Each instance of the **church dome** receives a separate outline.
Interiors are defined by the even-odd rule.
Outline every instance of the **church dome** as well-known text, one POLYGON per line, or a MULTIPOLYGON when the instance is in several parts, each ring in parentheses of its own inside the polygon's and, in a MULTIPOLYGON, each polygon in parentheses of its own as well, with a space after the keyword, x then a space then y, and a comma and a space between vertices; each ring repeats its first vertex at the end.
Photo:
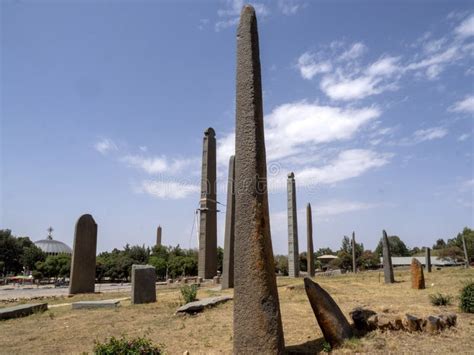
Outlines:
POLYGON ((34 244, 38 247, 45 253, 49 255, 67 254, 70 255, 72 254, 72 250, 69 246, 62 242, 57 240, 53 240, 51 236, 49 236, 45 239, 34 242, 34 244))

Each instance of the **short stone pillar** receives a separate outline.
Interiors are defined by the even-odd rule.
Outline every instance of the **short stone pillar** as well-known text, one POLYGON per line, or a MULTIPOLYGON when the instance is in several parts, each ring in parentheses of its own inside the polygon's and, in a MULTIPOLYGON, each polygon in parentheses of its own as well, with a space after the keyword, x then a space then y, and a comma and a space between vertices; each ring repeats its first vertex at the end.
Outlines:
POLYGON ((181 284, 187 284, 188 283, 188 279, 185 277, 184 276, 181 280, 181 284))
POLYGON ((171 285, 173 283, 173 279, 167 279, 166 281, 167 285, 171 285))
POLYGON ((132 281, 131 304, 138 304, 156 302, 156 275, 155 268, 150 265, 132 265, 132 281))
POLYGON ((415 289, 425 289, 425 283, 422 264, 415 258, 413 258, 411 264, 411 276, 412 288, 415 289))
POLYGON ((96 256, 97 236, 97 225, 91 215, 85 214, 80 217, 76 223, 72 257, 71 264, 69 294, 88 293, 94 293, 95 289, 96 256))
POLYGON ((217 285, 221 284, 221 277, 219 276, 215 276, 213 279, 213 284, 216 285, 217 285))

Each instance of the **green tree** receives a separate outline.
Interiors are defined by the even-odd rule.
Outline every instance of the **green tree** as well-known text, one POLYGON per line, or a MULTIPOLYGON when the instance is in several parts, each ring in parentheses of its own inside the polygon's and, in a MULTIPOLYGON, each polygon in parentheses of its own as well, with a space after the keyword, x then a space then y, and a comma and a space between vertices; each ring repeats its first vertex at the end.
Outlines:
MULTIPOLYGON (((410 256, 410 252, 406 245, 405 244, 398 236, 389 236, 388 239, 392 258, 394 256, 410 256)), ((380 240, 375 250, 375 254, 381 256, 382 256, 382 240, 380 240)))
POLYGON ((286 276, 288 275, 288 259, 286 255, 275 255, 274 260, 275 268, 275 272, 280 273, 286 276))
POLYGON ((40 261, 45 261, 46 257, 46 254, 39 248, 35 245, 33 244, 29 246, 24 248, 22 256, 20 257, 20 261, 24 266, 30 270, 34 270, 35 268, 36 263, 40 261))

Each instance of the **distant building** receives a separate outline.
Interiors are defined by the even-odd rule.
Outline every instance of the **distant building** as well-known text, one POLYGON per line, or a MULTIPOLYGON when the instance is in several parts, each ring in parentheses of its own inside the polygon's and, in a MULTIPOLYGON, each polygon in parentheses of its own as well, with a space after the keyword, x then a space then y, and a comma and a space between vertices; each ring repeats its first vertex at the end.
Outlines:
MULTIPOLYGON (((413 258, 417 259, 422 265, 425 265, 425 256, 409 257, 392 257, 392 263, 393 267, 400 266, 410 266, 413 258)), ((443 259, 432 255, 430 259, 432 266, 448 266, 463 265, 463 263, 456 262, 455 260, 449 259, 443 259)), ((383 257, 380 257, 380 263, 383 264, 383 257)))
POLYGON ((63 254, 72 255, 72 249, 66 244, 60 241, 53 239, 52 234, 53 229, 50 227, 48 230, 48 235, 46 239, 36 241, 34 244, 42 250, 45 254, 50 255, 56 255, 63 254))

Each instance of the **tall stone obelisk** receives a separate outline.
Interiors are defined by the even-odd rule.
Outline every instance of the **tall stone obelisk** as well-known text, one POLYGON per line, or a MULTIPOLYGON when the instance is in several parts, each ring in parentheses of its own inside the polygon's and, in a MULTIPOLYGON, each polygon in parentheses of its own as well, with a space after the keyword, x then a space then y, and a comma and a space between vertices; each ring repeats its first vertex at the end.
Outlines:
POLYGON ((235 195, 234 191, 235 169, 235 157, 231 156, 229 160, 228 185, 227 190, 226 216, 225 225, 224 250, 223 263, 223 269, 221 287, 222 289, 233 288, 234 286, 234 262, 235 218, 235 195))
POLYGON ((430 273, 432 272, 431 257, 431 249, 428 247, 426 247, 425 254, 425 267, 427 272, 430 273))
POLYGON ((299 257, 298 234, 297 219, 296 196, 296 192, 294 174, 292 171, 288 176, 287 183, 287 195, 288 223, 288 272, 290 277, 299 277, 299 257))
POLYGON ((391 258, 391 255, 390 246, 387 234, 385 230, 383 230, 382 245, 383 259, 384 281, 386 283, 395 283, 393 269, 391 258))
POLYGON ((352 240, 351 245, 352 243, 352 268, 354 273, 358 272, 357 271, 356 266, 356 244, 355 237, 355 233, 353 230, 352 236, 352 240))
POLYGON ((235 227, 234 292, 234 323, 233 350, 235 354, 283 354, 285 349, 283 332, 276 281, 271 239, 267 187, 266 156, 264 134, 262 93, 257 22, 254 7, 247 5, 242 8, 237 38, 236 124, 235 181, 236 214, 235 227))
POLYGON ((160 225, 157 227, 156 242, 156 246, 161 246, 162 244, 162 228, 160 225))
POLYGON ((308 202, 306 210, 307 222, 307 268, 308 274, 310 277, 314 277, 315 275, 314 254, 313 239, 312 214, 312 211, 310 202, 309 204, 308 202))
POLYGON ((204 279, 211 279, 217 275, 217 219, 216 186, 216 145, 215 132, 213 128, 208 128, 204 133, 201 184, 200 215, 199 253, 198 264, 198 276, 204 279))

